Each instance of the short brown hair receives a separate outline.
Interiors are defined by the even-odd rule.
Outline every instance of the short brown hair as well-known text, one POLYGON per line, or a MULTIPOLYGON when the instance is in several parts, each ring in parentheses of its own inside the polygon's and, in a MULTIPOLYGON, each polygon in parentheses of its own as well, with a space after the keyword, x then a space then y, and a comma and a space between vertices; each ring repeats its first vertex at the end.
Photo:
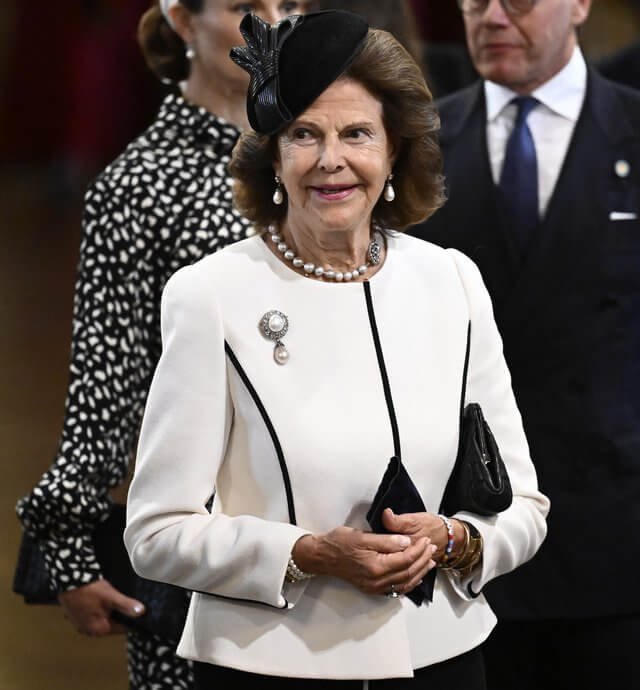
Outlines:
MULTIPOLYGON (((161 81, 179 82, 187 79, 190 71, 189 61, 185 54, 186 47, 184 41, 171 27, 161 11, 158 0, 154 0, 152 5, 143 15, 138 23, 137 39, 147 65, 161 81)), ((201 12, 204 6, 204 0, 180 0, 180 4, 194 14, 201 12)))
MULTIPOLYGON (((370 29, 361 52, 341 76, 358 82, 382 103, 384 125, 396 154, 393 185, 397 194, 394 202, 378 201, 373 211, 373 219, 384 228, 400 230, 424 220, 439 208, 445 200, 442 173, 442 158, 438 142, 439 117, 420 69, 404 48, 386 31, 370 29)), ((249 131, 243 134, 235 148, 229 170, 235 179, 234 200, 241 213, 261 229, 283 220, 287 212, 286 202, 279 206, 273 204, 274 179, 273 162, 276 158, 278 134, 265 135, 249 131)))

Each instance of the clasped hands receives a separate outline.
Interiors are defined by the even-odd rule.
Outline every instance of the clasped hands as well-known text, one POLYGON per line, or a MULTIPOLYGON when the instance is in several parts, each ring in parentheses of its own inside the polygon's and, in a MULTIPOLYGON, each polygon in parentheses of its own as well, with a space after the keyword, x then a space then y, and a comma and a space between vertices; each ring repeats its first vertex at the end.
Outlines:
MULTIPOLYGON (((338 527, 323 535, 306 535, 298 540, 294 546, 292 555, 296 563, 303 571, 320 575, 331 575, 349 582, 367 594, 405 593, 416 587, 441 558, 448 540, 447 530, 441 518, 436 515, 426 512, 397 515, 388 507, 383 514, 383 524, 393 534, 376 534, 347 527, 338 527)), ((463 530, 462 524, 453 520, 456 531, 463 530)))

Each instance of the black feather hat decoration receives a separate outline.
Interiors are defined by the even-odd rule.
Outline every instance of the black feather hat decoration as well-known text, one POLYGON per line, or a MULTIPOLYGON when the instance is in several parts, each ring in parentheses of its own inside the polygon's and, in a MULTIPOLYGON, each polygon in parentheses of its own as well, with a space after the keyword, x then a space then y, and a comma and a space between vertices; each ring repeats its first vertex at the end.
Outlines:
POLYGON ((248 14, 243 19, 239 27, 247 46, 235 47, 230 52, 231 59, 250 74, 250 82, 247 97, 247 113, 252 129, 265 134, 272 134, 280 130, 300 114, 334 81, 343 73, 361 50, 368 31, 368 26, 364 19, 352 13, 336 10, 300 15, 292 15, 272 26, 254 14, 248 14))

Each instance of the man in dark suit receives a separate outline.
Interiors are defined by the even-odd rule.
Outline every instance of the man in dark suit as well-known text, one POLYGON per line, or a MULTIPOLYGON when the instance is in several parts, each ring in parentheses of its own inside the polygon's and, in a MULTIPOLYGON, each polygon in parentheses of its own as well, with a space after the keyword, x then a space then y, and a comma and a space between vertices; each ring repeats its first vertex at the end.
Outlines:
POLYGON ((486 591, 500 622, 486 645, 489 690, 562 687, 586 690, 613 681, 622 688, 639 688, 636 649, 640 636, 640 260, 640 93, 610 83, 586 66, 577 42, 577 28, 586 20, 592 0, 460 0, 470 52, 483 81, 441 101, 442 145, 449 201, 414 233, 427 240, 464 251, 477 263, 489 289, 542 490, 552 499, 548 538, 533 561, 490 585, 486 591))

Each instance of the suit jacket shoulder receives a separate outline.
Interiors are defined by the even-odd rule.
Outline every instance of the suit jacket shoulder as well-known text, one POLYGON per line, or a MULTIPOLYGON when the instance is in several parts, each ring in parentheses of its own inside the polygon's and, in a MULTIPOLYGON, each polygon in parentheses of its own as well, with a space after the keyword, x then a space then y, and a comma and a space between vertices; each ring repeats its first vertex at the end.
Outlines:
POLYGON ((584 108, 579 119, 583 120, 589 110, 592 114, 597 123, 613 145, 624 139, 637 138, 640 134, 640 91, 613 82, 603 77, 595 69, 590 69, 587 94, 584 108))
POLYGON ((441 141, 448 141, 459 133, 476 107, 482 103, 484 98, 483 87, 483 81, 478 81, 470 86, 436 101, 435 104, 441 116, 441 124, 440 137, 441 141))
POLYGON ((640 88, 640 41, 639 41, 618 52, 603 59, 598 63, 597 67, 601 74, 607 78, 615 82, 624 84, 636 88, 640 88))

